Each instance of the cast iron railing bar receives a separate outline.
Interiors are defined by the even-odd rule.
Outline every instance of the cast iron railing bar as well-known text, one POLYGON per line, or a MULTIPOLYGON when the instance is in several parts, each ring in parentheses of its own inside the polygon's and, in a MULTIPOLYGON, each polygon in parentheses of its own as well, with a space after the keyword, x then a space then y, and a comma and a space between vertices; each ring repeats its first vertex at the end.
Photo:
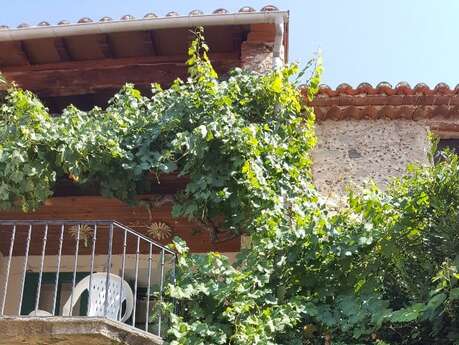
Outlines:
POLYGON ((111 224, 115 225, 120 228, 135 236, 137 236, 149 243, 153 243, 157 247, 165 250, 165 252, 175 256, 176 254, 175 252, 165 247, 160 243, 153 240, 152 239, 133 230, 116 221, 104 220, 97 220, 93 221, 83 220, 71 220, 73 221, 65 220, 7 220, 5 221, 0 221, 0 224, 5 225, 47 225, 63 225, 61 224, 70 225, 100 225, 104 225, 108 226, 111 224))
POLYGON ((34 312, 36 313, 33 315, 36 315, 39 307, 40 297, 41 293, 41 289, 43 274, 44 262, 45 258, 46 248, 48 236, 48 224, 45 225, 44 236, 42 242, 42 252, 40 266, 39 279, 38 283, 36 299, 34 312))
POLYGON ((107 270, 105 286, 105 292, 104 313, 104 317, 107 317, 108 306, 109 300, 110 278, 111 268, 112 256, 113 234, 113 224, 110 224, 109 229, 109 241, 108 245, 107 262, 107 270))
POLYGON ((24 292, 25 283, 27 270, 28 259, 30 246, 32 230, 32 226, 30 223, 29 227, 27 239, 25 255, 24 262, 24 264, 21 288, 18 310, 18 315, 21 315, 22 303, 24 292))
POLYGON ((152 258, 152 243, 150 243, 149 248, 148 267, 148 280, 147 285, 146 304, 146 314, 145 327, 145 331, 148 331, 150 302, 150 292, 151 278, 152 258))
POLYGON ((137 291, 138 285, 138 272, 139 260, 140 242, 140 238, 141 237, 137 236, 136 259, 135 274, 134 299, 133 313, 132 320, 132 326, 134 326, 135 328, 136 311, 137 291))
MULTIPOLYGON (((0 284, 4 294, 0 299, 0 317, 8 313, 7 300, 11 294, 11 289, 9 285, 16 261, 13 255, 19 246, 25 245, 25 252, 23 261, 19 261, 20 288, 19 292, 20 296, 14 307, 19 309, 17 315, 21 315, 24 304, 23 300, 27 291, 29 266, 35 251, 40 252, 41 256, 38 260, 39 271, 37 290, 33 293, 35 314, 38 314, 44 288, 43 283, 48 266, 46 257, 55 253, 51 253, 51 240, 56 237, 50 235, 52 231, 58 233, 57 266, 54 281, 52 301, 52 315, 60 315, 59 292, 62 281, 63 259, 62 255, 66 253, 65 232, 70 227, 75 228, 69 241, 75 247, 70 246, 73 270, 72 283, 72 289, 68 302, 73 307, 63 316, 72 316, 74 311, 74 303, 76 298, 75 289, 78 282, 78 264, 81 259, 82 252, 80 248, 82 236, 82 225, 88 225, 93 229, 92 248, 86 257, 90 256, 88 311, 95 299, 94 274, 97 269, 97 234, 103 226, 110 227, 110 233, 108 237, 107 269, 105 281, 105 291, 104 310, 104 316, 112 316, 111 309, 113 303, 117 304, 117 299, 111 298, 120 296, 119 305, 119 318, 115 316, 115 319, 121 320, 123 312, 125 292, 124 285, 127 273, 126 268, 133 265, 128 259, 129 234, 133 236, 136 242, 135 265, 133 275, 128 277, 134 279, 133 286, 134 304, 132 310, 132 326, 136 327, 139 290, 144 274, 148 280, 145 286, 146 290, 145 331, 149 330, 151 318, 157 312, 151 310, 152 304, 151 295, 157 296, 157 303, 162 302, 166 281, 165 273, 166 269, 166 254, 171 254, 173 261, 171 282, 176 283, 177 255, 169 249, 141 234, 115 221, 55 220, 0 220, 0 226, 7 226, 7 234, 4 238, 10 241, 8 257, 5 268, 5 279, 0 284), (113 285, 111 272, 114 258, 113 252, 117 237, 117 231, 124 232, 121 272, 120 290, 113 285), (159 248, 160 283, 158 296, 153 288, 155 262, 152 254, 157 252, 155 248, 159 248), (148 259, 148 263, 144 266, 139 263, 143 252, 148 259), (34 228, 41 237, 34 240, 34 228), (19 230, 21 230, 21 243, 19 243, 19 230), (26 236, 26 241, 22 240, 24 232, 26 236), (25 227, 25 232, 17 226, 25 227)), ((161 312, 159 312, 158 332, 153 332, 161 335, 166 325, 161 312)))
MULTIPOLYGON (((84 220, 0 220, 0 224, 5 225, 47 225, 45 224, 52 225, 63 225, 61 224, 70 225, 104 225, 108 226, 117 222, 109 220, 96 220, 92 221, 84 220)), ((131 230, 132 233, 136 231, 131 230)), ((119 224, 121 223, 116 223, 119 224)))
MULTIPOLYGON (((175 255, 173 255, 172 260, 173 260, 172 273, 172 282, 173 286, 176 286, 176 274, 177 256, 175 255)), ((175 312, 177 315, 178 311, 178 306, 175 300, 176 299, 173 299, 173 303, 175 312)))
POLYGON ((69 315, 67 316, 72 316, 73 314, 73 308, 74 292, 76 284, 76 277, 78 260, 79 248, 80 236, 80 232, 81 226, 79 223, 77 226, 77 234, 75 247, 74 264, 73 273, 72 286, 72 290, 70 300, 70 306, 69 315))
POLYGON ((119 319, 121 322, 122 316, 122 308, 124 295, 124 291, 123 286, 125 275, 125 264, 127 245, 127 236, 128 232, 124 229, 123 249, 122 260, 121 272, 120 291, 119 312, 119 319))
MULTIPOLYGON (((160 263, 160 287, 159 298, 159 302, 162 303, 163 299, 164 279, 164 275, 165 257, 165 253, 164 249, 161 250, 160 263)), ((159 308, 158 314, 158 336, 162 337, 161 336, 161 332, 162 314, 161 308, 159 308)))
POLYGON ((6 303, 7 293, 9 281, 10 270, 13 251, 16 233, 16 225, 13 225, 13 230, 11 236, 9 252, 6 274, 4 288, 4 292, 1 311, 0 316, 3 316, 4 314, 5 307, 6 303))
POLYGON ((177 284, 176 283, 176 266, 177 258, 175 256, 171 259, 173 259, 172 268, 172 277, 173 285, 177 284))
POLYGON ((51 313, 55 316, 57 312, 56 313, 57 305, 57 299, 58 291, 59 279, 61 264, 62 251, 64 236, 64 232, 65 226, 66 225, 62 224, 60 233, 59 242, 58 256, 57 263, 57 268, 55 282, 55 286, 53 298, 53 313, 51 313))
POLYGON ((92 248, 91 252, 90 271, 89 284, 88 295, 88 305, 87 309, 89 313, 90 310, 91 302, 93 286, 92 285, 92 281, 94 268, 95 252, 96 247, 97 231, 97 224, 94 224, 94 228, 92 240, 92 248))

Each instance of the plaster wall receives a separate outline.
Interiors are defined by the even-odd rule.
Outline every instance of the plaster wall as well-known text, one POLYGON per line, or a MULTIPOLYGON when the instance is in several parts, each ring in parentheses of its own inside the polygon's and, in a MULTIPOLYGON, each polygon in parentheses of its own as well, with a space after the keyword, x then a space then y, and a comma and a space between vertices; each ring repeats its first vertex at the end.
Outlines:
POLYGON ((403 175, 408 164, 415 162, 423 164, 429 164, 427 153, 431 147, 428 138, 428 126, 418 122, 406 120, 352 120, 338 121, 328 120, 316 124, 316 132, 318 139, 317 145, 312 155, 313 163, 313 174, 316 185, 321 192, 330 197, 343 195, 347 187, 363 184, 370 179, 375 181, 380 187, 384 187, 393 177, 403 175))

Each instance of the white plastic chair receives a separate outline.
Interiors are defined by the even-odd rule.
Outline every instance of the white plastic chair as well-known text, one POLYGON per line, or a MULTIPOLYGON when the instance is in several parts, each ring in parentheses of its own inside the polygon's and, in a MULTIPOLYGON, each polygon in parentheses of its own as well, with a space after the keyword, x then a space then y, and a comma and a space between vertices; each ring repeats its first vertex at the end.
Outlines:
POLYGON ((78 300, 85 291, 90 289, 89 283, 91 278, 91 283, 92 287, 90 304, 87 312, 87 316, 104 316, 113 320, 117 320, 120 312, 120 305, 126 302, 125 314, 121 318, 121 322, 124 322, 129 319, 133 311, 133 301, 134 303, 133 293, 128 283, 119 276, 112 274, 109 275, 108 297, 107 312, 105 316, 105 307, 106 285, 107 273, 102 272, 100 273, 93 273, 92 278, 88 276, 81 280, 72 291, 73 297, 71 296, 63 307, 63 316, 70 316, 73 309, 78 300), (120 292, 121 284, 122 280, 122 288, 120 292), (120 302, 121 295, 123 300, 120 302))
POLYGON ((45 317, 52 316, 54 315, 46 311, 38 309, 37 311, 33 311, 28 314, 30 316, 41 317, 45 317))

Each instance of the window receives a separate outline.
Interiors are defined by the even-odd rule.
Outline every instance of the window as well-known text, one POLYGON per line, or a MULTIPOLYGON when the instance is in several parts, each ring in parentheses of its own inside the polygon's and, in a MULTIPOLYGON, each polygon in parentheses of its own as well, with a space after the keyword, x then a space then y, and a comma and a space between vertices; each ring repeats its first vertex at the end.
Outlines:
POLYGON ((444 148, 449 148, 449 149, 457 154, 459 154, 459 139, 440 139, 439 143, 438 144, 438 150, 440 151, 446 149, 444 148))
MULTIPOLYGON (((39 279, 39 273, 35 272, 27 272, 24 287, 24 294, 22 304, 21 315, 27 315, 35 310, 35 306, 39 279)), ((44 272, 42 276, 42 281, 40 295, 40 299, 38 309, 52 313, 53 309, 56 273, 52 272, 44 272)), ((59 280, 57 292, 56 305, 57 305, 56 312, 57 315, 62 315, 62 308, 71 294, 73 282, 73 273, 60 272, 59 276, 59 280)), ((80 310, 80 315, 86 315, 87 305, 87 292, 75 307, 75 310, 80 310)), ((89 274, 90 273, 82 273, 78 272, 76 276, 76 283, 89 274)))
POLYGON ((442 158, 439 152, 448 149, 457 154, 459 154, 459 139, 457 138, 447 138, 449 139, 444 138, 444 139, 440 138, 440 139, 437 146, 437 152, 435 155, 434 159, 435 163, 436 163, 442 160, 442 158))

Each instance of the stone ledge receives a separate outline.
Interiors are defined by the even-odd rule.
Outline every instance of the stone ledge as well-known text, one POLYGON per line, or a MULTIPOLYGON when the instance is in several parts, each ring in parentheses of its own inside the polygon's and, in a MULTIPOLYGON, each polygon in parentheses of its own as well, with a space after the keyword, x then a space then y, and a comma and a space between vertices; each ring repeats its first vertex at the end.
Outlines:
POLYGON ((26 344, 57 345, 163 345, 163 340, 159 337, 129 326, 122 323, 102 318, 80 317, 49 317, 45 318, 29 317, 0 317, 0 345, 22 345, 26 344))

